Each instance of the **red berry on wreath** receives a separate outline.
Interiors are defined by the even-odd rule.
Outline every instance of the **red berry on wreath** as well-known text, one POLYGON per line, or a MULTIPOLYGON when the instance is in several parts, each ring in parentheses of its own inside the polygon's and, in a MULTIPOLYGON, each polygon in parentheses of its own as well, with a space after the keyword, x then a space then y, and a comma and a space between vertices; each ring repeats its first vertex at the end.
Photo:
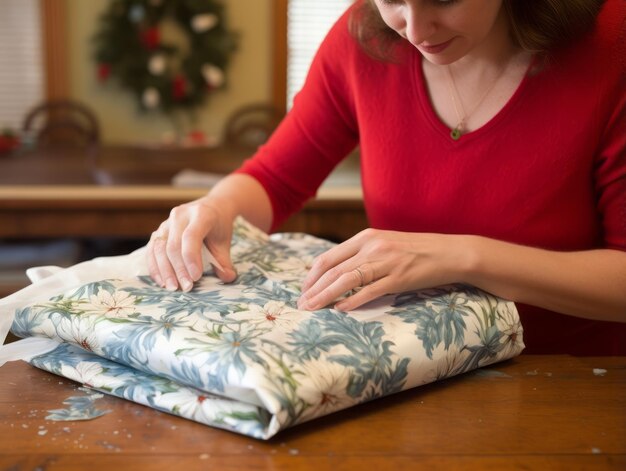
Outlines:
POLYGON ((179 101, 186 97, 187 89, 187 82, 185 78, 182 74, 178 74, 173 78, 172 85, 172 94, 174 99, 179 101))
POLYGON ((160 33, 158 28, 154 27, 151 27, 141 31, 141 41, 145 48, 149 50, 153 50, 157 48, 160 42, 160 33))
POLYGON ((111 73, 111 68, 110 64, 106 63, 101 63, 98 65, 97 72, 97 76, 99 81, 102 82, 106 82, 109 77, 111 73))

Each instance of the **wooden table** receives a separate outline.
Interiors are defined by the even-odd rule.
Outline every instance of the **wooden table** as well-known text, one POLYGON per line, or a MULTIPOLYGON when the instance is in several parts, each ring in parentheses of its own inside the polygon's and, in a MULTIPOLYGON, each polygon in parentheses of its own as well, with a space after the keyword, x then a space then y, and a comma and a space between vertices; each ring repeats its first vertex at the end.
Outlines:
POLYGON ((513 360, 442 382, 421 387, 328 416, 283 432, 266 443, 168 415, 118 398, 106 396, 95 403, 99 408, 113 411, 92 421, 74 422, 46 422, 47 410, 61 408, 63 400, 78 393, 76 384, 20 362, 6 364, 0 370, 0 468, 9 470, 118 470, 122 469, 185 470, 204 469, 227 470, 389 470, 400 471, 420 469, 445 470, 561 469, 565 470, 602 469, 626 469, 626 357, 580 358, 565 356, 522 356, 513 360), (602 376, 594 368, 607 370, 602 376))

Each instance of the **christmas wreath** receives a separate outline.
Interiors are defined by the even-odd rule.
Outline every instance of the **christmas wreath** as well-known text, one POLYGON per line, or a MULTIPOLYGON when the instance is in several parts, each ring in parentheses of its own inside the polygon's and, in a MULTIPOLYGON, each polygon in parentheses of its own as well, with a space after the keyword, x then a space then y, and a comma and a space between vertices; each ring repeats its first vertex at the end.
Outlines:
POLYGON ((190 109, 202 104, 211 92, 225 85, 225 71, 231 54, 236 48, 236 35, 228 30, 224 23, 223 5, 217 0, 114 0, 100 18, 99 27, 93 38, 98 79, 103 83, 114 77, 123 87, 132 91, 142 109, 170 112, 176 109, 190 109))

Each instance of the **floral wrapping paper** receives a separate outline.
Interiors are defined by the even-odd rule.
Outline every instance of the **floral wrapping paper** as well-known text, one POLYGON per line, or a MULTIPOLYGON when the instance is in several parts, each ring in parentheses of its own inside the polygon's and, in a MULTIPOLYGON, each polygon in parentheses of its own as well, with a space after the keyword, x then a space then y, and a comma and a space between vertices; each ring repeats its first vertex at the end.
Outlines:
POLYGON ((380 397, 448 377, 516 356, 523 350, 522 329, 515 305, 469 286, 451 286, 385 297, 347 314, 330 308, 309 312, 296 309, 301 283, 314 257, 330 248, 333 244, 304 234, 275 234, 270 237, 239 218, 235 224, 231 256, 239 274, 235 283, 223 284, 208 271, 190 293, 163 290, 146 275, 103 279, 78 285, 41 301, 16 308, 11 331, 20 337, 45 336, 60 342, 54 350, 30 358, 33 365, 105 392, 196 421, 265 440, 287 427, 380 397))

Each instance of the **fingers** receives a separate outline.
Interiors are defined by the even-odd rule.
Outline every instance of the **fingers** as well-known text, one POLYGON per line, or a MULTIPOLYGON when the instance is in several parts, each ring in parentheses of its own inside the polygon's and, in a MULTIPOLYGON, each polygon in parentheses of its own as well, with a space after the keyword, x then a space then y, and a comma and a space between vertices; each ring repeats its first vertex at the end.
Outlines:
POLYGON ((147 258, 147 263, 149 271, 150 276, 159 286, 164 286, 164 283, 160 273, 156 259, 154 247, 155 241, 163 238, 156 233, 158 232, 154 232, 151 237, 148 243, 147 258))
POLYGON ((357 298, 357 301, 362 299, 359 305, 373 298, 366 299, 368 295, 372 295, 376 292, 378 288, 371 289, 372 284, 376 279, 376 270, 373 264, 366 263, 354 268, 349 268, 356 262, 352 259, 331 269, 319 278, 319 279, 313 286, 303 293, 298 301, 298 308, 306 310, 311 310, 320 309, 331 304, 341 296, 348 292, 357 288, 366 287, 358 292, 366 292, 357 298))
POLYGON ((172 211, 171 219, 173 224, 167 246, 167 255, 172 266, 176 274, 177 279, 183 291, 189 291, 192 287, 194 282, 199 280, 202 276, 203 272, 202 250, 207 231, 207 229, 211 225, 197 212, 193 212, 189 215, 189 211, 179 214, 176 209, 172 211))
POLYGON ((161 286, 171 291, 178 289, 178 284, 175 273, 169 261, 167 254, 167 236, 160 230, 154 233, 149 243, 148 258, 148 262, 152 278, 161 286))
POLYGON ((340 296, 353 289, 370 284, 378 278, 377 273, 385 273, 377 266, 381 264, 375 260, 365 263, 369 257, 363 253, 364 248, 375 235, 376 231, 369 229, 361 232, 344 243, 340 244, 321 255, 317 257, 311 269, 303 282, 302 289, 302 294, 297 304, 300 309, 312 310, 321 308, 333 302, 340 296))
POLYGON ((332 282, 347 269, 343 268, 333 271, 333 267, 338 267, 341 263, 354 257, 359 251, 360 245, 357 239, 358 235, 334 247, 321 255, 317 257, 311 269, 303 281, 302 287, 302 291, 306 292, 323 278, 328 282, 332 282))
POLYGON ((386 277, 364 287, 352 295, 343 299, 335 304, 334 308, 345 312, 353 310, 390 292, 388 278, 386 277))
POLYGON ((237 277, 230 258, 230 239, 232 235, 232 224, 224 229, 224 222, 220 220, 217 213, 192 203, 174 208, 171 212, 169 217, 152 236, 148 244, 147 261, 151 277, 161 286, 169 290, 175 290, 180 287, 184 292, 193 289, 193 283, 201 278, 203 271, 202 249, 206 239, 208 249, 216 258, 210 257, 219 278, 226 282, 231 282, 237 277))
MULTIPOLYGON (((187 256, 191 265, 196 266, 199 255, 200 247, 196 248, 198 256, 191 255, 193 248, 189 246, 193 239, 193 217, 186 206, 173 208, 167 223, 168 230, 165 243, 161 245, 160 240, 155 238, 155 252, 158 266, 165 284, 165 288, 169 290, 176 290, 179 286, 184 291, 192 290, 194 278, 190 273, 185 262, 185 256, 187 256), (184 241, 185 234, 191 226, 191 232, 184 241), (165 254, 161 248, 165 247, 165 254)), ((198 268, 194 268, 194 275, 197 275, 197 271, 201 271, 200 264, 198 268)), ((200 278, 201 274, 196 279, 200 278)))
POLYGON ((207 241, 207 248, 209 249, 209 253, 213 255, 214 261, 211 262, 214 268, 215 273, 219 279, 226 283, 231 283, 237 278, 237 274, 232 264, 230 256, 230 233, 225 241, 219 245, 211 241, 207 241))

